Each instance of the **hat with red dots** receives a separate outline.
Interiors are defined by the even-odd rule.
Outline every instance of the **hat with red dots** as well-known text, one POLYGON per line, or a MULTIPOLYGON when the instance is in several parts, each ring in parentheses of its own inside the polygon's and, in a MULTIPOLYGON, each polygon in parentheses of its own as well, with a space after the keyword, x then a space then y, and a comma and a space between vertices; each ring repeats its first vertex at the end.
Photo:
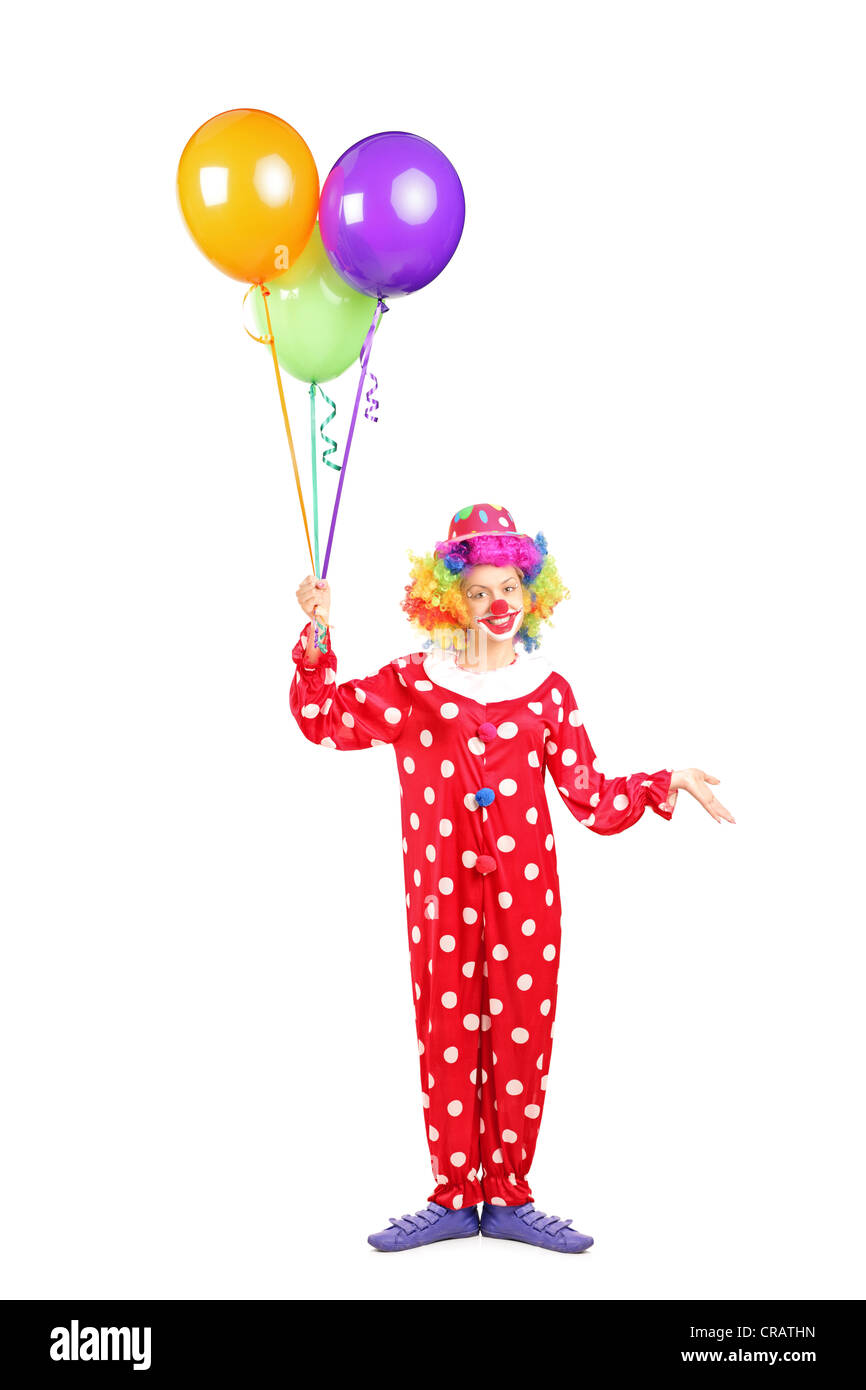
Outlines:
POLYGON ((446 544, 465 540, 484 535, 492 535, 531 539, 523 533, 517 532, 511 513, 503 507, 485 502, 464 507, 454 514, 451 520, 446 544))

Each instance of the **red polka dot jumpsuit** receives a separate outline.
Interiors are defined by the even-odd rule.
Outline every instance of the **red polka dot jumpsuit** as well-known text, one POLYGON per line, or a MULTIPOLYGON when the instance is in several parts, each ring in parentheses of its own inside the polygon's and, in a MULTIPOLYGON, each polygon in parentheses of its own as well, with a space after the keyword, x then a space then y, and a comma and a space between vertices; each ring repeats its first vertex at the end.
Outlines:
POLYGON ((515 1206, 533 1200, 528 1180, 543 1111, 557 996, 561 910, 555 848, 544 785, 546 771, 576 819, 598 834, 615 834, 634 824, 648 807, 667 820, 671 769, 611 778, 600 773, 569 682, 554 671, 524 697, 482 704, 432 681, 423 667, 427 651, 396 658, 371 676, 338 684, 332 643, 313 668, 306 665, 308 623, 293 650, 292 712, 307 740, 330 748, 354 750, 389 743, 395 751, 400 782, 408 937, 425 1121, 435 1187, 427 1199, 455 1209, 480 1202, 515 1206))

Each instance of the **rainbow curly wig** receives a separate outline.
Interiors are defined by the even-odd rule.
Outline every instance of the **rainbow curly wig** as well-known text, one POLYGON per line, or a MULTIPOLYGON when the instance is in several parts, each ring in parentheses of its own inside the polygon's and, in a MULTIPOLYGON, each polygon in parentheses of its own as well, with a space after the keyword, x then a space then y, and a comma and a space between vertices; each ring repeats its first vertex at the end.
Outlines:
POLYGON ((526 535, 485 533, 438 543, 432 553, 418 555, 409 550, 411 582, 406 585, 401 607, 413 625, 428 634, 424 647, 439 645, 462 649, 466 644, 466 629, 471 625, 472 617, 464 595, 465 581, 470 570, 476 565, 515 566, 520 577, 523 591, 524 619, 515 636, 528 652, 540 646, 542 621, 549 621, 556 605, 571 594, 562 581, 544 535, 539 531, 533 539, 526 535))

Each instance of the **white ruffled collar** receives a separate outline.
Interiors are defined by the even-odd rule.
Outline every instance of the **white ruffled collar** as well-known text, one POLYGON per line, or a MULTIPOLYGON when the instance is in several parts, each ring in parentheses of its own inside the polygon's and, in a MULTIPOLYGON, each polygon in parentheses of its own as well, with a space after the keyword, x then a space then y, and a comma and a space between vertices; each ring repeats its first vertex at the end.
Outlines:
POLYGON ((519 646, 515 661, 507 666, 490 671, 471 671, 457 665, 455 651, 435 649, 428 654, 423 663, 424 674, 436 684, 482 704, 517 699, 532 693, 552 674, 552 668, 542 655, 528 652, 519 646))

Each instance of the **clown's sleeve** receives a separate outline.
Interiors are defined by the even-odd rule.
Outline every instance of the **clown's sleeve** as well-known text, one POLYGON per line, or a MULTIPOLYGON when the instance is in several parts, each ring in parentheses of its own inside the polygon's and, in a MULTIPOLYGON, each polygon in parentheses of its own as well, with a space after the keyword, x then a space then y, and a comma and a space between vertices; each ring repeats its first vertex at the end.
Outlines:
POLYGON ((376 674, 342 683, 337 683, 337 664, 329 631, 326 638, 328 650, 320 653, 315 666, 306 665, 307 643, 310 627, 307 622, 292 652, 295 671, 291 681, 290 698, 291 711, 305 737, 311 742, 327 747, 347 751, 396 742, 405 727, 411 708, 410 692, 393 663, 386 664, 376 674))
POLYGON ((637 822, 648 807, 664 819, 671 820, 674 811, 666 802, 674 770, 663 769, 653 773, 639 772, 631 775, 609 777, 599 770, 594 750, 588 736, 573 693, 567 682, 558 677, 552 693, 556 714, 545 743, 545 764, 563 800, 578 821, 596 833, 606 835, 619 833, 637 822))

